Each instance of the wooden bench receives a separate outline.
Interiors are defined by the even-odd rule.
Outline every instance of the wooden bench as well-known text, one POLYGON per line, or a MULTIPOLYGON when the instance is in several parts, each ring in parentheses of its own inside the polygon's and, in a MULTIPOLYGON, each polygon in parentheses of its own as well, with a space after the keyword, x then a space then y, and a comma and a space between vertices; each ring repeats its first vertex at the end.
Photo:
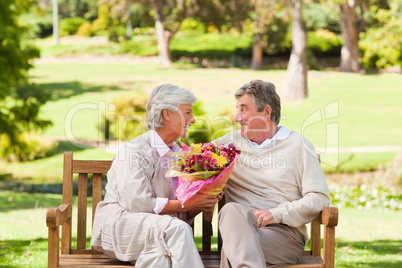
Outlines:
MULTIPOLYGON (((52 268, 61 267, 134 267, 128 263, 113 261, 103 254, 99 252, 87 247, 86 236, 87 238, 87 223, 88 185, 88 174, 93 174, 92 181, 92 224, 96 207, 102 198, 102 174, 106 174, 111 165, 112 161, 73 160, 73 152, 65 152, 64 155, 62 204, 57 208, 50 208, 47 210, 46 221, 48 228, 48 267, 52 268), (73 175, 78 173, 78 194, 77 217, 77 228, 76 232, 77 236, 76 246, 72 247, 73 205, 73 175), (61 248, 60 245, 60 226, 62 226, 61 237, 61 248)), ((318 217, 311 224, 310 249, 305 250, 299 264, 280 266, 281 267, 334 267, 335 233, 335 227, 338 222, 338 209, 334 207, 330 207, 322 211, 318 217), (323 257, 321 257, 321 230, 320 225, 324 225, 323 257)), ((202 250, 199 251, 205 266, 210 268, 219 267, 220 259, 219 248, 220 250, 222 242, 218 238, 218 250, 211 250, 211 237, 203 234, 202 241, 202 250)), ((218 208, 220 209, 224 203, 219 203, 218 208)))

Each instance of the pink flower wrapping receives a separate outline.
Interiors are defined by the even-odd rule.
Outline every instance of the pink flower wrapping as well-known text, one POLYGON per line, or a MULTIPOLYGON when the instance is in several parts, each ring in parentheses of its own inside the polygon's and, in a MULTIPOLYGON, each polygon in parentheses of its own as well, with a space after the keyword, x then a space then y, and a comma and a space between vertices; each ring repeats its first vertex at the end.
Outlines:
POLYGON ((233 144, 229 144, 226 148, 223 144, 203 143, 193 144, 190 147, 180 141, 183 150, 172 154, 172 166, 165 175, 168 177, 178 177, 176 192, 177 198, 183 206, 185 202, 197 193, 213 195, 217 195, 221 193, 227 182, 239 157, 240 151, 233 144))
POLYGON ((179 176, 176 191, 176 195, 178 200, 183 204, 191 197, 198 192, 205 194, 214 195, 221 193, 229 178, 240 155, 236 155, 233 161, 223 170, 218 175, 207 180, 198 180, 188 181, 183 179, 179 176))
MULTIPOLYGON (((182 142, 182 151, 178 152, 172 154, 172 166, 166 174, 167 177, 178 177, 176 192, 176 196, 184 208, 184 203, 197 193, 212 195, 217 195, 221 193, 229 178, 239 157, 240 151, 236 149, 234 145, 230 143, 227 148, 221 144, 216 145, 211 143, 195 144, 188 146, 182 142)), ((205 218, 210 224, 209 232, 212 236, 212 227, 211 223, 213 212, 204 213, 205 218)))

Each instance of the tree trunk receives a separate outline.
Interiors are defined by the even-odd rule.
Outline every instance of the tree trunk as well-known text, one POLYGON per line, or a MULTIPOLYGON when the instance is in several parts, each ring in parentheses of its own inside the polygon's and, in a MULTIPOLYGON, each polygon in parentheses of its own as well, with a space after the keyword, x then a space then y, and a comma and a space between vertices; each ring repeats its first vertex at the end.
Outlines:
POLYGON ((127 12, 126 29, 126 36, 128 40, 131 40, 132 38, 132 30, 131 15, 131 11, 130 7, 127 8, 127 12))
POLYGON ((259 39, 261 39, 261 37, 257 37, 258 34, 256 34, 254 40, 252 56, 251 69, 258 70, 262 69, 263 53, 263 48, 259 43, 259 39))
POLYGON ((58 45, 59 43, 59 35, 58 12, 58 4, 57 0, 52 0, 53 18, 53 41, 54 45, 58 45))
POLYGON ((162 11, 162 4, 157 1, 152 1, 153 10, 155 22, 156 32, 158 44, 159 53, 158 54, 158 63, 165 66, 170 66, 172 61, 171 59, 170 42, 173 36, 171 32, 166 30, 163 24, 164 18, 162 11))
POLYGON ((357 0, 348 0, 347 3, 340 4, 340 22, 341 30, 344 41, 341 51, 340 72, 358 72, 361 70, 361 66, 359 62, 359 56, 360 56, 358 44, 359 38, 359 20, 357 16, 356 10, 357 6, 357 0))
POLYGON ((262 31, 262 27, 264 26, 261 19, 261 1, 256 1, 255 3, 254 10, 256 14, 255 26, 254 35, 254 39, 252 55, 251 69, 258 70, 262 69, 263 53, 264 47, 262 43, 263 36, 261 32, 262 31))
POLYGON ((303 0, 294 0, 293 20, 292 27, 292 49, 291 54, 288 65, 284 87, 283 94, 286 98, 296 100, 302 99, 308 97, 307 71, 306 60, 306 52, 307 36, 304 25, 304 21, 302 16, 303 0))

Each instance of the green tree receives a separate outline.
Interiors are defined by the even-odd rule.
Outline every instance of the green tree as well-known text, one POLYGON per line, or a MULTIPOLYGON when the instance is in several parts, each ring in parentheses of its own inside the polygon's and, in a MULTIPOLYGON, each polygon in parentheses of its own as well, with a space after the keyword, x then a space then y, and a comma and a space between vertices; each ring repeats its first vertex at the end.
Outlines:
POLYGON ((132 4, 136 3, 140 3, 144 5, 151 6, 152 12, 154 18, 159 51, 158 56, 158 61, 161 65, 170 66, 172 59, 170 48, 170 43, 175 34, 177 33, 180 28, 181 24, 185 18, 193 14, 198 0, 115 0, 109 1, 101 0, 102 2, 107 4, 112 7, 111 15, 115 18, 121 18, 123 22, 129 18, 129 14, 127 11, 132 4))
POLYGON ((254 23, 253 32, 254 38, 251 68, 254 69, 262 69, 263 53, 272 54, 279 52, 280 48, 280 44, 285 38, 288 26, 288 17, 289 9, 287 6, 287 1, 272 1, 254 0, 254 23))
POLYGON ((402 21, 402 2, 398 0, 389 1, 389 8, 382 8, 378 6, 371 6, 371 7, 368 13, 372 12, 372 26, 365 32, 360 35, 361 39, 359 45, 362 51, 362 64, 367 68, 375 67, 380 68, 384 68, 392 66, 402 66, 402 27, 401 29, 402 21))
POLYGON ((31 5, 31 1, 9 0, 0 0, 0 108, 0 144, 2 157, 5 157, 9 154, 15 154, 17 159, 21 158, 27 145, 24 138, 24 132, 43 129, 52 123, 46 120, 42 120, 38 118, 40 107, 47 101, 47 95, 43 90, 32 84, 28 84, 27 72, 32 66, 30 62, 34 57, 39 57, 39 51, 34 47, 24 42, 23 38, 28 29, 21 24, 19 17, 22 13, 28 11, 31 5))

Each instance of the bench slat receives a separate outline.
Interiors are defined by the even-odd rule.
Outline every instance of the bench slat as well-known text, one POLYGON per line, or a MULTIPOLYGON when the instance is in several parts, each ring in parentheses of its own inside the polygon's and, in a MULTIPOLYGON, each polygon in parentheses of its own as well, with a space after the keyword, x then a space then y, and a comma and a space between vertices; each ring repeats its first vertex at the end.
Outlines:
MULTIPOLYGON (((64 152, 63 175, 63 192, 62 196, 63 204, 67 204, 72 206, 73 192, 73 177, 72 172, 73 152, 64 152)), ((69 254, 71 246, 72 224, 71 220, 69 220, 63 224, 62 230, 61 251, 62 254, 69 254)))
POLYGON ((79 175, 78 188, 78 208, 77 231, 77 248, 80 249, 85 249, 86 247, 86 236, 87 214, 87 200, 88 178, 88 174, 84 173, 80 173, 79 175))
POLYGON ((112 161, 91 160, 73 160, 73 165, 72 172, 75 173, 89 173, 93 174, 94 173, 107 174, 107 172, 110 168, 112 163, 112 161))
POLYGON ((97 173, 93 174, 93 184, 92 203, 92 225, 93 227, 94 218, 97 204, 101 201, 102 197, 102 174, 100 173, 97 173))
MULTIPOLYGON (((104 255, 80 254, 61 254, 60 257, 60 267, 75 267, 73 268, 82 267, 100 267, 107 266, 108 268, 113 267, 135 267, 129 263, 125 262, 113 261, 104 255)), ((203 255, 202 257, 203 263, 206 268, 219 268, 220 260, 218 255, 203 255)))

